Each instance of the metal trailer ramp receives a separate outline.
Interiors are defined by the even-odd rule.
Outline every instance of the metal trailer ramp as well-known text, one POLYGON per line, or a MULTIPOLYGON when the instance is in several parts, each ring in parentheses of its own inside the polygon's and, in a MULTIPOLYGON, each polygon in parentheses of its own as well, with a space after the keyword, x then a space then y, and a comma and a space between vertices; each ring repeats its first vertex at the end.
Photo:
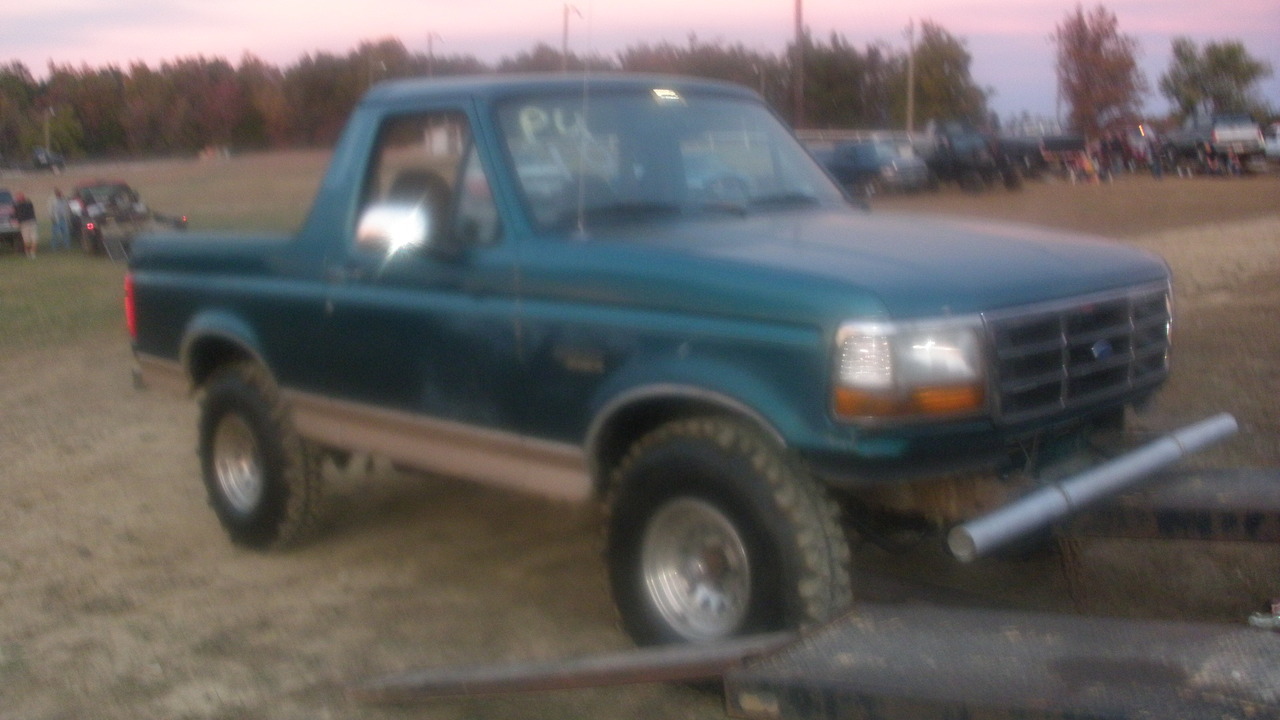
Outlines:
POLYGON ((116 235, 104 235, 103 240, 103 244, 104 250, 110 260, 118 262, 123 262, 128 260, 128 252, 125 245, 124 239, 116 235))
POLYGON ((796 719, 883 720, 978 720, 982 718, 1060 718, 1074 720, 1207 720, 1280 718, 1280 635, 1237 626, 1096 618, 920 605, 888 606, 869 605, 784 650, 729 670, 724 677, 727 712, 734 717, 764 720, 796 719))
MULTIPOLYGON (((654 682, 723 681, 727 714, 749 720, 1034 720, 1280 720, 1280 633, 1239 624, 1126 619, 1028 612, 977 606, 992 601, 947 588, 881 577, 888 596, 907 599, 891 603, 864 602, 846 617, 804 635, 774 633, 715 645, 631 649, 589 657, 421 670, 369 680, 349 689, 354 698, 373 703, 408 703, 449 696, 541 691, 654 682)), ((1161 483, 1126 493, 1057 528, 1061 539, 1120 538, 1248 545, 1268 551, 1280 541, 1280 471, 1261 469, 1165 471, 1161 483)), ((1280 613, 1261 618, 1280 628, 1280 613)))
POLYGON ((353 697, 364 702, 402 704, 447 697, 546 691, 643 683, 723 679, 727 715, 750 720, 962 720, 1054 718, 1064 720, 1261 720, 1280 717, 1280 634, 1239 626, 1096 618, 919 604, 869 605, 807 636, 774 633, 711 646, 685 645, 627 650, 598 656, 508 664, 442 667, 371 679, 348 690, 353 697))
POLYGON ((111 261, 124 262, 128 261, 132 243, 137 234, 142 230, 142 226, 136 223, 118 223, 104 228, 101 237, 103 251, 111 261))
POLYGON ((1280 469, 1238 469, 1181 470, 1165 473, 1148 487, 1119 496, 1059 528, 1062 573, 1076 613, 1186 620, 1194 619, 1227 622, 1247 619, 1261 627, 1280 628, 1280 469))
POLYGON ((1162 473, 1153 478, 1150 487, 1119 496, 1081 516, 1068 525, 1063 534, 1068 537, 1096 537, 1215 541, 1280 544, 1280 469, 1247 469, 1175 470, 1162 473))
POLYGON ((567 659, 444 667, 409 672, 372 679, 350 688, 349 694, 364 702, 399 704, 451 697, 550 691, 661 682, 699 682, 719 680, 729 669, 739 666, 745 659, 767 655, 794 644, 798 636, 794 633, 773 633, 753 636, 711 645, 676 645, 660 647, 626 649, 615 652, 567 659))

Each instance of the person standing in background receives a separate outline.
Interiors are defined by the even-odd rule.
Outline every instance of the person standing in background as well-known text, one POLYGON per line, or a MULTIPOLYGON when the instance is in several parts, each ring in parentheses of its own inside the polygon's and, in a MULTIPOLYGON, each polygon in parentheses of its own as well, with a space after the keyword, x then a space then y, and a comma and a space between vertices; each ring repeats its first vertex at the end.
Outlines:
POLYGON ((27 258, 35 259, 38 240, 36 217, 32 201, 23 193, 19 192, 15 197, 14 212, 14 218, 19 224, 27 258))

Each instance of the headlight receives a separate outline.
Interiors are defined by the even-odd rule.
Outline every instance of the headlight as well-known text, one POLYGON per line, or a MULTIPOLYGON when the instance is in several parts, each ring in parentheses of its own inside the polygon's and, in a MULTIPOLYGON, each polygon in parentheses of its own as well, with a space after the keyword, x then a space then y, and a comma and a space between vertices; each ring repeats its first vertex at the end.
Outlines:
POLYGON ((833 406, 835 413, 843 419, 908 418, 916 416, 950 416, 977 413, 985 408, 985 384, 979 328, 976 321, 932 323, 846 323, 837 332, 833 406))

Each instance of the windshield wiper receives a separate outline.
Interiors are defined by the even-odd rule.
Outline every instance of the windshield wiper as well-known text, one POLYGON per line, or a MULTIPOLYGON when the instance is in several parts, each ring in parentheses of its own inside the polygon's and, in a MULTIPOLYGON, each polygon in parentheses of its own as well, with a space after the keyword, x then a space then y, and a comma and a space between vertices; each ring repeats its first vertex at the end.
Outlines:
POLYGON ((811 194, 800 192, 784 192, 770 195, 764 195, 751 198, 750 205, 754 207, 794 207, 815 205, 819 203, 819 199, 811 194))
POLYGON ((739 216, 743 216, 747 214, 749 201, 745 200, 739 201, 734 201, 726 200, 702 202, 692 206, 696 210, 709 213, 713 212, 730 214, 739 216))
POLYGON ((591 205, 578 209, 569 209, 562 214, 558 225, 571 227, 583 222, 599 221, 612 222, 638 222, 658 216, 678 215, 681 211, 680 205, 653 201, 628 201, 591 205))

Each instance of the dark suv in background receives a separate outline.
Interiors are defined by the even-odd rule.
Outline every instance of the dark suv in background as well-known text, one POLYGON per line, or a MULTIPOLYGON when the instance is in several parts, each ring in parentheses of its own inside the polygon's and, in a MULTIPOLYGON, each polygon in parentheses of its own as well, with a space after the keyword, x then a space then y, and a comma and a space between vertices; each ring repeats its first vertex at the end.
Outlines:
POLYGON ((850 194, 870 196, 887 191, 915 191, 929 186, 931 181, 929 169, 923 159, 916 155, 909 145, 876 140, 837 143, 831 148, 811 149, 811 153, 850 194))
POLYGON ((71 215, 71 232, 73 240, 78 240, 87 252, 100 253, 104 251, 104 233, 109 225, 131 236, 138 226, 149 217, 149 210, 136 191, 126 183, 119 181, 96 180, 75 186, 69 199, 71 215))
POLYGON ((43 147, 35 147, 32 152, 32 167, 37 170, 47 170, 55 173, 60 173, 65 167, 65 159, 63 155, 43 147))
POLYGON ((21 234, 19 225, 15 218, 14 197, 8 189, 0 189, 0 242, 4 242, 16 250, 21 245, 21 234))
POLYGON ((79 242, 86 252, 100 254, 107 250, 104 239, 107 234, 120 241, 121 248, 127 253, 133 237, 148 223, 153 221, 178 229, 186 229, 187 216, 167 216, 153 212, 141 198, 138 192, 124 181, 99 179, 75 185, 68 199, 71 216, 70 228, 72 239, 79 242))

